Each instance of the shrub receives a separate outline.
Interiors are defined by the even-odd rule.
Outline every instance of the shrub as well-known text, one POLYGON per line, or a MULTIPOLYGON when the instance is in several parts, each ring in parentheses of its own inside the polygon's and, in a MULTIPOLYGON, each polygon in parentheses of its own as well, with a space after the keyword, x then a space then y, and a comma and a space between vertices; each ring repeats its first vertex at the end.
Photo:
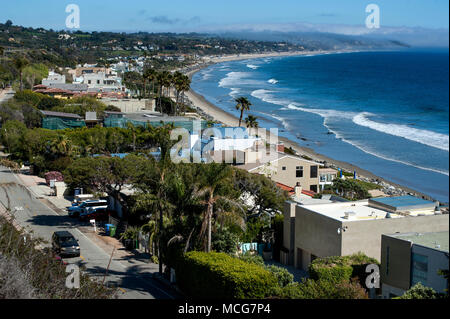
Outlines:
POLYGON ((309 274, 311 279, 318 280, 324 280, 334 282, 348 281, 352 278, 359 277, 362 281, 366 275, 365 270, 367 265, 372 264, 379 264, 377 260, 369 257, 362 253, 358 253, 348 256, 318 258, 312 262, 309 268, 309 274))
POLYGON ((404 293, 404 295, 400 297, 396 298, 397 299, 438 299, 442 296, 433 289, 429 287, 427 287, 423 286, 420 282, 414 286, 404 293))
POLYGON ((368 296, 364 288, 356 281, 343 281, 335 283, 324 280, 315 280, 307 279, 300 283, 293 283, 288 285, 282 289, 279 296, 283 299, 367 299, 368 296))
POLYGON ((341 257, 328 257, 326 258, 320 258, 315 260, 310 264, 309 269, 309 274, 311 279, 315 280, 319 280, 328 281, 334 283, 340 282, 344 280, 350 280, 353 272, 351 265, 347 264, 345 259, 341 257))
POLYGON ((278 283, 280 287, 284 287, 294 282, 294 277, 287 269, 273 265, 268 266, 264 267, 273 274, 277 279, 278 283))
POLYGON ((267 297, 273 294, 277 287, 277 280, 275 276, 264 268, 257 265, 243 261, 238 258, 234 258, 224 253, 218 253, 214 252, 208 253, 194 251, 186 254, 181 262, 176 267, 176 273, 179 286, 188 296, 196 298, 222 298, 243 299, 248 298, 259 299, 267 297))
POLYGON ((217 231, 213 233, 212 238, 212 246, 215 251, 223 252, 231 254, 236 252, 238 248, 239 240, 239 236, 231 231, 226 227, 219 227, 217 231))
POLYGON ((265 266, 264 260, 261 256, 250 251, 248 251, 243 254, 239 256, 240 259, 246 262, 255 264, 260 266, 263 267, 265 266))

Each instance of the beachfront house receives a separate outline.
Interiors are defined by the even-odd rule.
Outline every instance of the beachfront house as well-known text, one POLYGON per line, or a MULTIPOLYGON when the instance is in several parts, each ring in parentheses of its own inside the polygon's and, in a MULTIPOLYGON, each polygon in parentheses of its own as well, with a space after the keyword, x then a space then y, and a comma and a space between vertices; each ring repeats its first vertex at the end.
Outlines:
POLYGON ((381 244, 381 265, 380 272, 382 293, 382 297, 386 299, 403 295, 408 290, 419 282, 424 286, 433 288, 437 292, 444 293, 448 286, 448 281, 438 272, 441 270, 449 270, 449 230, 441 232, 419 233, 403 233, 386 235, 382 235, 381 244))
POLYGON ((246 157, 246 151, 263 142, 260 138, 250 134, 247 129, 240 127, 214 127, 212 128, 208 128, 202 131, 202 136, 200 139, 197 133, 191 134, 190 141, 190 148, 196 151, 201 150, 202 158, 207 162, 222 162, 238 164, 243 164, 249 161, 248 156, 246 157))
POLYGON ((307 270, 311 262, 318 257, 343 256, 361 252, 380 261, 381 257, 381 243, 383 234, 390 234, 412 232, 430 232, 449 231, 449 214, 437 209, 436 203, 409 196, 365 200, 353 202, 321 202, 292 199, 286 202, 284 212, 283 245, 287 253, 283 253, 282 260, 300 269, 307 270))
POLYGON ((291 187, 301 186, 303 190, 311 191, 315 193, 319 192, 319 168, 324 165, 303 158, 290 155, 273 150, 268 153, 263 153, 252 150, 246 150, 246 162, 242 165, 237 165, 238 168, 244 169, 251 173, 262 174, 270 178, 275 182, 291 187))

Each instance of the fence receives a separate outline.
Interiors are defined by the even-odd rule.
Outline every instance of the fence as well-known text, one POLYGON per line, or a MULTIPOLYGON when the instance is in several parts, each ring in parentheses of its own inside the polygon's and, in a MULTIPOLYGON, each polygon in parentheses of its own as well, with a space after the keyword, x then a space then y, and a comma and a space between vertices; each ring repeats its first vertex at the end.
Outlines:
POLYGON ((43 118, 42 121, 42 127, 46 129, 55 130, 61 130, 69 128, 79 128, 84 127, 86 126, 85 121, 81 120, 75 121, 77 120, 64 120, 60 118, 56 118, 51 117, 47 118, 43 118))
MULTIPOLYGON (((133 120, 126 118, 119 118, 109 117, 104 120, 104 127, 112 127, 127 128, 129 123, 137 127, 147 127, 151 126, 156 128, 165 125, 169 124, 173 124, 175 128, 184 128, 191 132, 193 131, 194 127, 194 121, 188 121, 190 120, 182 121, 169 121, 171 120, 163 121, 148 121, 146 122, 133 120)), ((207 126, 207 121, 201 121, 201 129, 204 130, 207 126)))

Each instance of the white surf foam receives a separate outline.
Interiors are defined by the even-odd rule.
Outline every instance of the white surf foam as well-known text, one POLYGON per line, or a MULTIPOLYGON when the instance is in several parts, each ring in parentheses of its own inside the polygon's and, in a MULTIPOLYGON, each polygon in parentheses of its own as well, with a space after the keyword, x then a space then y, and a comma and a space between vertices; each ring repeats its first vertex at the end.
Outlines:
POLYGON ((273 84, 277 84, 279 81, 275 79, 271 79, 267 81, 268 83, 273 84))
POLYGON ((364 112, 357 115, 353 118, 353 122, 358 125, 366 127, 383 133, 392 135, 397 136, 445 151, 449 152, 449 136, 427 130, 420 129, 409 127, 411 126, 396 124, 391 124, 375 122, 368 117, 375 115, 373 114, 364 112))
POLYGON ((259 66, 251 64, 247 64, 246 66, 251 69, 255 70, 259 68, 259 66))
MULTIPOLYGON (((340 133, 330 128, 329 121, 334 118, 341 118, 354 121, 353 120, 363 113, 340 111, 329 109, 314 109, 301 107, 301 104, 288 102, 276 98, 271 94, 275 91, 263 90, 257 90, 252 92, 252 96, 260 99, 266 102, 277 105, 284 106, 281 110, 294 110, 316 114, 322 117, 324 126, 339 139, 361 150, 366 153, 382 159, 399 163, 406 165, 415 167, 419 169, 431 171, 449 176, 449 172, 423 166, 413 163, 396 159, 377 152, 371 149, 369 146, 345 139, 340 133)), ((284 127, 288 128, 288 124, 284 118, 280 118, 272 114, 270 116, 282 122, 284 127)), ((447 146, 448 144, 448 137, 447 139, 447 146)), ((381 131, 388 134, 390 133, 381 131)), ((448 151, 448 145, 446 150, 448 151)))

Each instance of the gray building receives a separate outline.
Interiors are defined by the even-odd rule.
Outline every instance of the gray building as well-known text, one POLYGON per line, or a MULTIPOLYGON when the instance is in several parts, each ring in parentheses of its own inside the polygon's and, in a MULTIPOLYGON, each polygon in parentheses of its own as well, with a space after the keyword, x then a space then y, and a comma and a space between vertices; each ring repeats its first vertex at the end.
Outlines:
POLYGON ((405 291, 409 289, 419 282, 423 285, 432 288, 436 291, 442 293, 447 288, 448 282, 443 276, 439 274, 439 270, 449 269, 449 230, 441 232, 419 233, 407 233, 388 235, 382 235, 381 275, 382 293, 383 298, 390 298, 403 295, 405 291))
MULTIPOLYGON (((413 232, 425 232, 448 231, 449 223, 448 215, 435 211, 435 203, 421 200, 416 203, 416 198, 410 197, 410 203, 415 202, 417 206, 409 205, 407 211, 398 210, 394 212, 385 208, 380 208, 375 200, 366 200, 354 202, 323 203, 319 201, 316 205, 311 201, 306 204, 294 201, 289 201, 285 203, 283 245, 286 251, 281 258, 286 263, 294 265, 299 269, 307 270, 311 261, 318 257, 343 256, 361 252, 380 261, 381 257, 381 235, 386 234, 413 232)), ((402 203, 408 198, 399 198, 402 203)), ((395 206, 395 196, 391 204, 395 206)))

